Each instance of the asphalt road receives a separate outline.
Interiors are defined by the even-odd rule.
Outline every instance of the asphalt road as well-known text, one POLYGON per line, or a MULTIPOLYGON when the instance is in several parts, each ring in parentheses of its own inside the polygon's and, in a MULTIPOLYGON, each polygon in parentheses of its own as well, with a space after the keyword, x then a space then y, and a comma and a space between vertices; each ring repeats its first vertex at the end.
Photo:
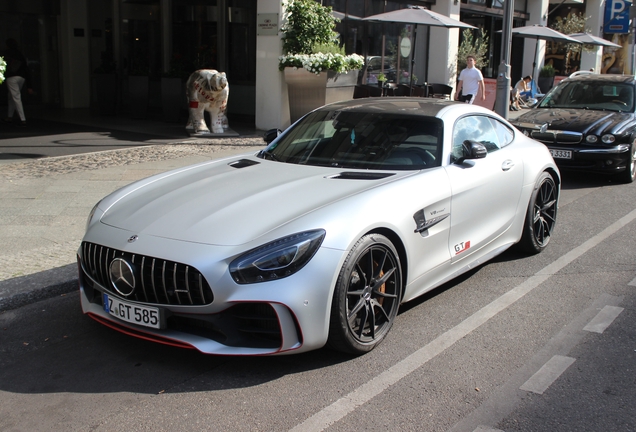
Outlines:
POLYGON ((375 351, 360 357, 350 357, 325 349, 295 356, 260 358, 212 357, 138 340, 105 328, 81 314, 77 292, 0 313, 0 430, 31 430, 152 431, 179 430, 251 431, 316 430, 343 431, 632 431, 636 430, 636 330, 634 326, 636 312, 636 185, 616 185, 602 177, 565 175, 556 233, 543 254, 527 257, 510 250, 489 263, 419 299, 404 305, 387 339, 375 351))

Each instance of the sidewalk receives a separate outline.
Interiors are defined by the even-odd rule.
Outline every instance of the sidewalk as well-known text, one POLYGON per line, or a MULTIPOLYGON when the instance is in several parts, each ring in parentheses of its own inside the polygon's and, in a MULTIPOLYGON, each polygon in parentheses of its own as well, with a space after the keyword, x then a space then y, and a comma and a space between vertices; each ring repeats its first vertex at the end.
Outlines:
POLYGON ((76 115, 64 119, 64 113, 58 113, 59 118, 40 122, 51 125, 48 129, 40 124, 38 134, 26 133, 20 139, 21 152, 0 160, 0 263, 0 311, 15 308, 34 301, 77 289, 76 251, 84 234, 86 219, 93 206, 107 194, 134 181, 158 173, 199 162, 257 150, 263 147, 262 132, 249 125, 229 125, 240 134, 238 138, 188 138, 184 125, 175 125, 159 122, 100 117, 93 119, 76 115), (33 146, 42 147, 59 145, 61 136, 65 142, 81 148, 82 154, 35 159, 23 149, 33 146), (73 129, 71 123, 93 127, 99 132, 60 132, 73 129), (140 144, 138 136, 132 140, 120 139, 126 133, 132 133, 151 137, 140 144), (95 148, 116 148, 117 149, 94 152, 95 148), (92 144, 94 133, 98 134, 98 143, 92 144), (106 135, 98 131, 104 129, 112 131, 106 135))

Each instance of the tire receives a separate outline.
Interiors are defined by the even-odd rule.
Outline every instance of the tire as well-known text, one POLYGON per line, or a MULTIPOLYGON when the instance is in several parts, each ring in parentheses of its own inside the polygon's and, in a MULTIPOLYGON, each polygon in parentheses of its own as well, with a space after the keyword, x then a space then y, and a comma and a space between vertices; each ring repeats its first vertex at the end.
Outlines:
POLYGON ((400 261, 395 247, 384 235, 370 234, 361 238, 354 246, 348 255, 341 270, 335 287, 331 310, 328 345, 334 349, 353 354, 362 354, 370 351, 382 341, 389 331, 397 314, 402 294, 402 275, 400 261))
POLYGON ((535 254, 539 253, 545 249, 549 242, 556 222, 558 195, 558 189, 552 176, 546 172, 543 172, 536 182, 528 207, 522 237, 520 243, 521 248, 526 252, 530 254, 535 254))
POLYGON ((618 178, 620 182, 629 184, 635 181, 636 177, 636 141, 632 143, 630 151, 631 158, 626 170, 620 174, 618 174, 618 178))

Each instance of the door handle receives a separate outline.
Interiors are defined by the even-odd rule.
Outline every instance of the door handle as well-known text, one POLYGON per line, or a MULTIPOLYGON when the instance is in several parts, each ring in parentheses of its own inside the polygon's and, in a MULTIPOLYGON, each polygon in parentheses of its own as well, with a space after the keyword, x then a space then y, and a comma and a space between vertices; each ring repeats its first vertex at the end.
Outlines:
POLYGON ((515 164, 514 163, 512 160, 505 160, 502 164, 502 169, 503 171, 507 171, 511 169, 515 164))

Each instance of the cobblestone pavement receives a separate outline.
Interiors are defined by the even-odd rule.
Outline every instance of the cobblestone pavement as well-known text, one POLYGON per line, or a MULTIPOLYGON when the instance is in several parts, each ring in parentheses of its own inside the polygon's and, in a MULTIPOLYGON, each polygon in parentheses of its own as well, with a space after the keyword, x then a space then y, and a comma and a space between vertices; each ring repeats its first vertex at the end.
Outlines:
POLYGON ((190 142, 140 147, 71 156, 38 159, 2 165, 0 172, 0 259, 3 264, 0 268, 0 281, 28 275, 74 263, 76 251, 83 235, 86 219, 93 205, 106 195, 122 186, 157 173, 199 162, 225 157, 236 154, 256 151, 265 145, 261 137, 247 137, 190 142))

